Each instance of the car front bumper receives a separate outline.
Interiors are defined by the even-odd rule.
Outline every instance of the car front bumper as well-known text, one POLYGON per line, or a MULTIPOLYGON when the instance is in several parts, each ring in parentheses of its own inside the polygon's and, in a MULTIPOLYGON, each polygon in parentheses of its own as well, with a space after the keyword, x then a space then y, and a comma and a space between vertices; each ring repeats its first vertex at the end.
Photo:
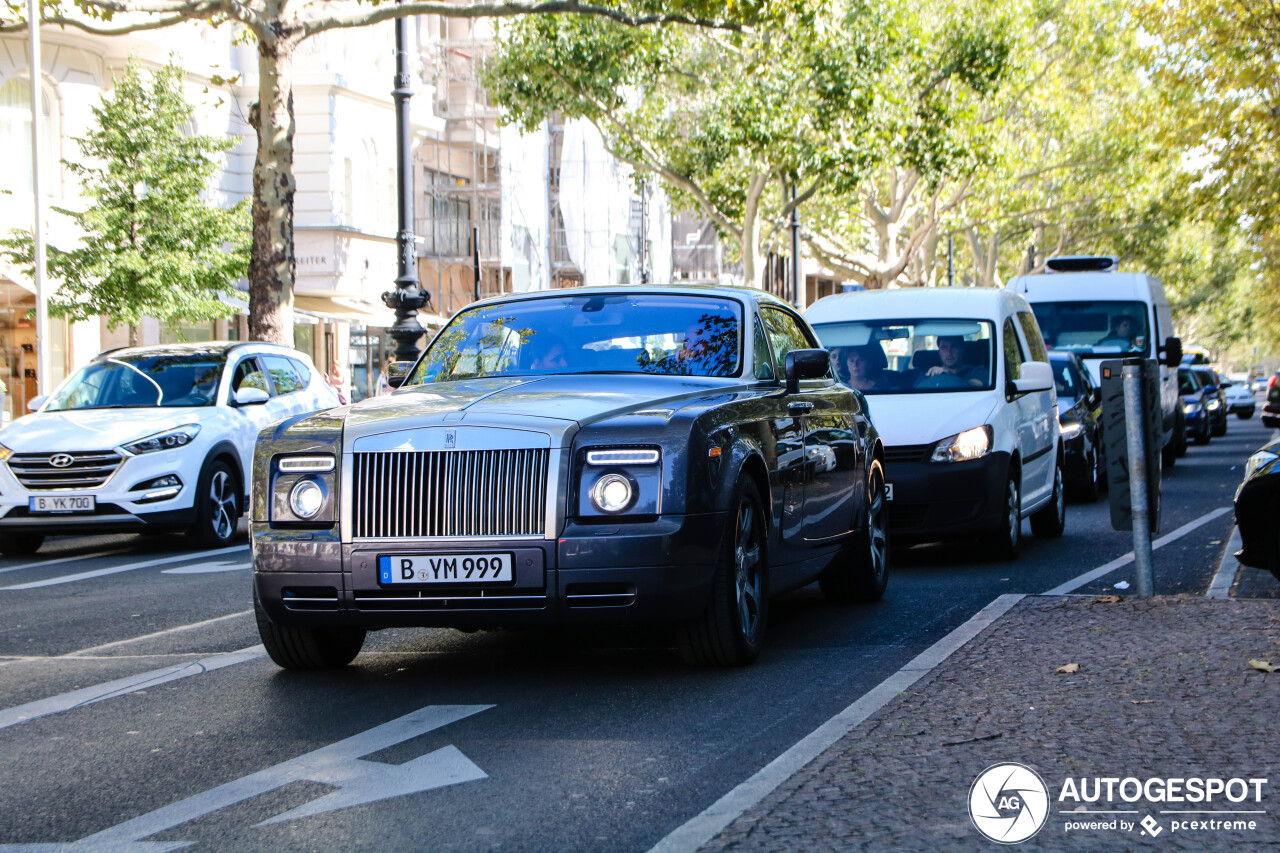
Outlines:
POLYGON ((971 462, 941 463, 895 461, 886 466, 886 481, 893 486, 893 499, 887 504, 890 532, 897 541, 925 541, 970 536, 996 529, 1004 517, 1004 495, 1010 456, 999 450, 971 462))
POLYGON ((251 523, 255 590, 265 611, 274 623, 297 626, 402 627, 447 627, 470 628, 536 624, 677 622, 697 617, 708 600, 726 514, 688 516, 662 516, 647 522, 600 525, 569 522, 558 541, 530 538, 437 541, 383 540, 342 544, 334 529, 309 531, 273 529, 268 522, 251 523), (500 552, 514 555, 515 581, 504 586, 379 584, 377 573, 379 556, 494 554, 500 552))

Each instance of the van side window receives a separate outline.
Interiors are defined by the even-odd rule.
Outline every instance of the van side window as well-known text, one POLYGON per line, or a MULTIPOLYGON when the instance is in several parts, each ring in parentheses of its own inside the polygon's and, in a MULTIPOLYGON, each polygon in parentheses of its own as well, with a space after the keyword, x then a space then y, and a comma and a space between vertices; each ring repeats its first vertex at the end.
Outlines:
POLYGON ((1016 315, 1021 326, 1030 351, 1030 360, 1044 362, 1048 361, 1047 351, 1037 322, 1033 314, 1027 311, 1019 311, 1016 315))
POLYGON ((1006 380, 1015 380, 1021 377, 1021 364, 1026 360, 1012 318, 1006 318, 1003 327, 1003 347, 1006 376, 1006 380))

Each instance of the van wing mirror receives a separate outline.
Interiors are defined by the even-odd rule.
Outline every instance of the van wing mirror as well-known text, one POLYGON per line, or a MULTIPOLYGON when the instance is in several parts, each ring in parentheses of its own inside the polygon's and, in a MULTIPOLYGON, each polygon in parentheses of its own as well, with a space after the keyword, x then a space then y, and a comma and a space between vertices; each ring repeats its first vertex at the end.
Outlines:
POLYGON ((786 391, 789 395, 798 392, 798 380, 805 379, 822 378, 830 372, 830 364, 828 351, 824 349, 791 350, 785 357, 785 369, 786 391))
POLYGON ((1183 353, 1181 341, 1178 337, 1171 336, 1166 339, 1164 346, 1164 358, 1163 362, 1166 366, 1175 367, 1181 365, 1183 353))
POLYGON ((1021 365, 1021 376, 1017 379, 1011 381, 1014 393, 1018 395, 1054 389, 1055 385, 1052 367, 1048 363, 1040 362, 1027 362, 1021 365))

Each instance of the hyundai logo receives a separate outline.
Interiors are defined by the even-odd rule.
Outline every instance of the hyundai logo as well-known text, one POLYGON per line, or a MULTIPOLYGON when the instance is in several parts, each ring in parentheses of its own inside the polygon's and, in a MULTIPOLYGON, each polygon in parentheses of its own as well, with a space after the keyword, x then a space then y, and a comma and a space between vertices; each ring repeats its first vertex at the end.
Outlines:
POLYGON ((64 468, 73 464, 74 458, 70 454, 63 453, 53 455, 49 459, 49 464, 54 467, 59 468, 64 468))

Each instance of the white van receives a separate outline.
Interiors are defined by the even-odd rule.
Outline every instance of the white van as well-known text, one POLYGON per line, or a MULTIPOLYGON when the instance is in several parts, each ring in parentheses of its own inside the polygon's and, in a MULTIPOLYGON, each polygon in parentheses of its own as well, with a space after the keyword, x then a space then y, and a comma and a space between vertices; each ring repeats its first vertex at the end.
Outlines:
POLYGON ((1157 359, 1161 366, 1161 391, 1162 461, 1167 468, 1186 451, 1184 417, 1178 388, 1177 369, 1182 357, 1181 340, 1175 336, 1169 303, 1159 279, 1144 273, 1118 272, 1118 258, 1106 256, 1075 256, 1049 258, 1045 273, 1013 278, 1006 287, 1024 296, 1031 303, 1048 348, 1075 352, 1085 363, 1094 379, 1100 382, 1100 361, 1135 356, 1157 359))
POLYGON ((832 355, 832 366, 840 380, 863 393, 884 442, 890 530, 899 541, 926 541, 976 535, 987 536, 997 557, 1015 558, 1021 540, 1022 518, 1029 515, 1036 536, 1061 536, 1065 520, 1061 464, 1062 454, 1052 369, 1031 308, 1022 297, 1007 290, 986 288, 924 288, 847 293, 819 299, 804 314, 832 355))

